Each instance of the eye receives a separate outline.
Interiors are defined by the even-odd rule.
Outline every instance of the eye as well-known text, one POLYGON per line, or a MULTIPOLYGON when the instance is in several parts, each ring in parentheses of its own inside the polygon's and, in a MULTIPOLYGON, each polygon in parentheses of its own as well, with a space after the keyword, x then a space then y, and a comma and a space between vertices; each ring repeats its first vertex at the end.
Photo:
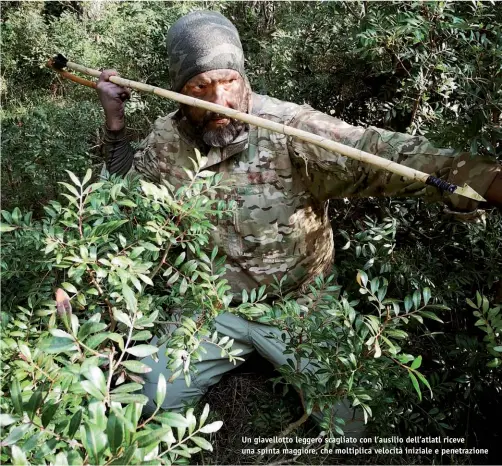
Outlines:
POLYGON ((206 89, 207 85, 205 84, 199 84, 194 86, 195 90, 202 90, 206 89))

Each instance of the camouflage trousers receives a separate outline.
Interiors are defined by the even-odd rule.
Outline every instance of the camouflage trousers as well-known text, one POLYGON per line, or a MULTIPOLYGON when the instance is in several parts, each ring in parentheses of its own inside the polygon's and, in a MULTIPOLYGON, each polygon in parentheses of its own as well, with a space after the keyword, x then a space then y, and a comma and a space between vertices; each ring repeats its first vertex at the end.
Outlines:
MULTIPOLYGON (((263 324, 249 321, 233 314, 225 313, 216 318, 216 329, 220 337, 227 336, 235 341, 232 349, 241 349, 239 356, 245 359, 256 351, 276 367, 287 364, 287 358, 292 356, 284 354, 285 344, 281 339, 281 332, 278 328, 263 324)), ((161 408, 165 410, 181 411, 186 403, 199 400, 211 386, 219 382, 223 375, 240 365, 244 361, 237 361, 236 365, 221 357, 219 348, 209 343, 203 344, 207 351, 201 362, 194 363, 198 372, 192 375, 191 387, 187 387, 183 376, 179 377, 167 386, 167 396, 161 408)), ((168 380, 172 372, 167 368, 167 361, 164 344, 158 352, 158 363, 149 357, 142 361, 152 367, 152 371, 146 375, 146 382, 142 392, 149 398, 149 402, 145 408, 145 414, 150 415, 155 409, 155 397, 159 373, 163 373, 168 380)), ((346 423, 344 429, 346 436, 362 436, 365 429, 362 413, 351 408, 348 400, 344 400, 335 407, 335 415, 344 419, 346 423)), ((313 413, 313 418, 319 423, 322 418, 322 413, 313 413)), ((309 365, 306 361, 303 370, 308 369, 309 365)))

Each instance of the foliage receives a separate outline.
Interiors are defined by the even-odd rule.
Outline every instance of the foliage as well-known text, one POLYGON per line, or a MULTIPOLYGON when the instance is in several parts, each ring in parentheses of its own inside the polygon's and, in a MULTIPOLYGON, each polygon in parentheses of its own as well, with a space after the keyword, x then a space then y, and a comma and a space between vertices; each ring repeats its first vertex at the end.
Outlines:
MULTIPOLYGON (((2 425, 10 428, 1 443, 19 464, 46 459, 52 463, 153 462, 170 463, 212 446, 197 434, 217 431, 220 421, 205 426, 209 408, 204 409, 198 428, 191 408, 184 416, 174 413, 158 413, 168 387, 163 375, 159 376, 155 413, 141 419, 142 406, 149 401, 140 393, 143 374, 151 370, 144 358, 154 355, 163 341, 167 340, 173 375, 170 380, 183 375, 189 385, 191 362, 202 356, 201 336, 208 336, 212 318, 229 307, 231 300, 225 280, 221 280, 223 258, 218 258, 216 248, 209 258, 205 251, 212 219, 226 215, 234 207, 213 199, 216 189, 225 189, 220 176, 199 169, 205 162, 198 152, 193 171, 187 171, 193 183, 174 192, 169 186, 158 186, 133 179, 104 180, 92 183, 90 169, 82 181, 69 171, 71 183, 63 182, 65 202, 51 201, 42 220, 34 223, 30 214, 3 211, 2 237, 5 254, 2 261, 2 285, 11 291, 2 297, 2 378, 3 382, 2 425), (167 334, 154 344, 149 343, 153 335, 167 334), (177 330, 165 333, 164 324, 175 325, 177 330), (180 308, 182 316, 170 312, 180 308), (58 285, 56 300, 51 295, 58 285)), ((406 370, 420 398, 421 394, 417 379, 430 388, 419 368, 421 359, 402 353, 396 340, 408 336, 400 327, 411 317, 435 317, 429 310, 430 290, 423 289, 424 306, 418 293, 404 300, 405 314, 399 315, 399 304, 386 298, 386 280, 371 279, 361 269, 357 279, 363 294, 369 293, 378 315, 359 315, 347 298, 336 299, 329 293, 339 288, 319 277, 311 288, 312 298, 302 307, 290 296, 281 296, 274 307, 263 304, 265 288, 243 295, 243 303, 233 311, 287 328, 290 348, 295 348, 296 360, 280 370, 285 381, 297 389, 303 397, 307 414, 314 408, 328 409, 346 396, 367 415, 371 415, 370 402, 382 384, 382 375, 395 372, 395 363, 406 370), (300 359, 319 357, 319 369, 310 375, 297 373, 300 359), (320 385, 314 378, 328 378, 320 385)), ((231 351, 232 341, 213 332, 211 339, 231 360, 238 359, 238 351, 231 351)), ((344 433, 340 425, 333 425, 336 432, 344 433)))
MULTIPOLYGON (((1 460, 62 463, 93 458, 93 443, 103 448, 99 461, 122 461, 127 453, 136 464, 170 449, 182 456, 168 461, 181 461, 188 450, 162 441, 131 451, 141 434, 169 427, 156 419, 140 419, 139 379, 145 367, 127 350, 146 344, 154 333, 169 344, 171 368, 188 379, 190 365, 201 353, 200 338, 207 334, 229 359, 238 358, 230 342, 213 333, 210 321, 230 304, 221 276, 223 260, 206 242, 211 220, 231 206, 197 203, 213 188, 209 178, 194 178, 195 197, 128 180, 100 180, 79 204, 88 185, 59 183, 66 169, 83 179, 89 166, 98 173, 104 155, 99 127, 102 116, 96 96, 86 88, 64 81, 43 65, 56 51, 92 68, 113 67, 126 77, 168 88, 164 38, 169 25, 190 9, 218 9, 234 21, 245 48, 247 74, 255 91, 311 106, 353 123, 423 134, 441 144, 500 159, 501 87, 500 68, 502 9, 492 2, 313 2, 172 2, 37 2, 2 3, 2 202, 3 206, 2 267, 2 366, 2 428, 7 436, 15 430, 16 442, 1 448, 1 460), (70 296, 73 318, 65 323, 57 314, 53 292, 61 286, 70 296), (114 452, 116 440, 86 427, 123 424, 123 444, 114 452), (71 420, 82 416, 73 440, 68 437, 71 420), (62 352, 50 354, 45 350, 60 341, 62 352), (140 319, 151 319, 151 327, 136 328, 140 319), (100 370, 106 380, 105 391, 100 391, 100 370), (50 201, 63 191, 65 202, 50 201), (111 402, 118 395, 135 401, 111 402), (131 392, 119 391, 127 384, 131 392)), ((235 311, 255 319, 276 319, 289 336, 289 349, 305 356, 319 353, 341 358, 335 366, 322 361, 315 373, 299 376, 296 357, 281 371, 281 380, 299 389, 308 411, 334 393, 368 406, 373 415, 370 427, 380 434, 469 434, 472 444, 498 446, 489 424, 500 410, 500 301, 502 297, 502 215, 489 211, 480 223, 463 225, 445 216, 439 206, 426 206, 419 200, 330 200, 337 252, 335 279, 341 290, 333 292, 333 278, 319 278, 306 298, 307 307, 286 299, 268 307, 263 298, 274 290, 254 290, 235 311), (444 305, 436 321, 414 307, 420 295, 419 305, 444 305), (418 369, 426 377, 435 397, 413 370, 418 369), (323 341, 341 342, 335 354, 323 341), (391 306, 389 322, 379 306, 391 306), (364 370, 353 372, 352 356, 364 370)), ((172 102, 134 93, 126 111, 131 140, 145 137, 154 119, 174 109, 172 102)), ((342 423, 327 419, 325 426, 339 433, 342 423)), ((187 441, 188 448, 201 448, 187 441)))
POLYGON ((372 415, 372 406, 377 406, 391 388, 404 389, 406 385, 402 378, 408 376, 418 396, 422 400, 422 393, 419 382, 431 390, 429 383, 419 370, 422 358, 402 352, 402 343, 410 337, 405 329, 410 320, 414 319, 422 323, 424 318, 440 320, 433 310, 445 308, 430 302, 431 293, 428 288, 414 292, 412 296, 406 296, 403 303, 387 296, 388 281, 377 277, 370 281, 365 271, 359 270, 357 276, 360 294, 367 295, 367 301, 373 308, 373 312, 364 313, 356 310, 361 300, 349 300, 349 296, 335 297, 341 286, 333 285, 334 274, 325 279, 321 276, 310 286, 309 295, 305 296, 305 304, 287 300, 279 305, 264 319, 284 330, 287 335, 287 353, 293 354, 287 365, 280 368, 282 377, 276 380, 284 380, 300 392, 306 411, 319 410, 324 411, 326 422, 323 426, 332 436, 336 433, 343 435, 343 419, 331 417, 336 404, 345 398, 350 399, 352 407, 361 407, 366 422, 372 415), (316 361, 312 370, 302 370, 306 361, 316 361))
MULTIPOLYGON (((51 116, 50 128, 76 123, 69 139, 63 138, 50 158, 57 172, 69 168, 83 177, 89 158, 85 151, 73 148, 74 141, 87 141, 97 164, 102 159, 100 136, 96 138, 98 103, 88 89, 63 80, 43 66, 48 58, 58 52, 91 68, 115 68, 125 77, 163 87, 169 87, 165 56, 165 34, 171 24, 182 15, 194 9, 207 8, 221 11, 233 20, 241 35, 246 57, 247 74, 255 91, 310 105, 354 124, 370 124, 396 130, 422 133, 441 144, 492 156, 500 155, 501 77, 497 65, 501 59, 501 8, 488 2, 310 2, 307 9, 303 2, 115 2, 41 2, 11 2, 5 10, 2 39, 3 72, 1 92, 4 103, 6 141, 13 141, 22 136, 13 123, 28 126, 38 144, 21 143, 18 151, 9 147, 3 161, 4 202, 8 207, 23 206, 31 210, 36 196, 18 197, 6 174, 15 180, 25 177, 28 182, 57 191, 57 181, 43 170, 35 175, 23 173, 16 161, 23 160, 31 167, 40 157, 39 146, 53 147, 54 135, 44 129, 42 123, 34 123, 34 118, 45 118, 18 109, 35 105, 51 116), (82 160, 69 167, 66 153, 82 160), (80 107, 84 118, 74 115, 80 107), (88 100, 93 102, 92 117, 88 100)), ((128 127, 134 140, 145 136, 155 118, 172 110, 174 103, 148 95, 135 94, 127 107, 128 127)))
MULTIPOLYGON (((370 280, 380 277, 388 281, 387 295, 394 296, 404 301, 410 290, 430 289, 436 303, 449 308, 441 311, 438 316, 444 323, 429 320, 410 322, 407 329, 409 338, 403 342, 403 351, 421 354, 423 372, 430 384, 434 395, 432 399, 425 396, 421 404, 389 385, 375 410, 373 428, 378 435, 419 435, 424 432, 433 435, 475 435, 480 440, 472 444, 495 449, 497 440, 490 435, 490 418, 499 408, 495 394, 501 382, 501 373, 495 361, 498 353, 492 349, 499 346, 496 334, 499 326, 497 304, 488 305, 488 296, 496 303, 500 301, 500 280, 502 268, 502 259, 500 250, 502 215, 493 210, 477 223, 465 224, 453 221, 436 206, 423 206, 413 200, 369 200, 348 202, 332 202, 331 213, 334 228, 343 223, 335 242, 337 246, 337 281, 344 286, 343 290, 348 293, 355 293, 359 286, 352 285, 353 269, 364 269, 370 280), (473 305, 489 325, 480 323, 478 314, 473 317, 473 305), (481 290, 473 301, 468 299, 481 290), (476 321, 482 333, 475 327, 476 321)), ((463 463, 468 460, 456 458, 451 461, 463 463)))
MULTIPOLYGON (((147 361, 136 360, 156 354, 158 346, 148 343, 159 330, 158 321, 168 319, 179 328, 175 333, 190 334, 192 361, 200 356, 200 337, 207 333, 211 318, 228 307, 231 297, 225 294, 228 287, 221 278, 221 258, 215 261, 216 249, 211 260, 200 248, 206 245, 212 218, 226 215, 229 207, 220 201, 210 200, 222 178, 199 170, 202 158, 195 162, 191 186, 175 191, 135 180, 107 180, 91 183, 91 170, 82 181, 69 172, 72 183, 63 182, 65 202, 50 201, 43 220, 34 223, 29 213, 23 216, 17 208, 11 213, 3 210, 2 237, 2 286, 10 292, 2 295, 2 427, 2 462, 11 454, 15 464, 48 462, 55 464, 111 463, 124 464, 171 463, 212 446, 200 435, 218 431, 221 422, 204 425, 210 408, 204 410, 198 424, 191 409, 184 414, 158 412, 168 387, 162 374, 158 383, 155 412, 150 417, 141 419, 142 406, 149 400, 140 393, 143 374, 150 371, 147 361), (173 305, 182 306, 184 314, 181 320, 172 318, 170 311, 173 305), (204 312, 196 327, 190 316, 193 309, 204 312), (54 301, 53 290, 58 286, 57 294, 54 301)), ((187 379, 191 361, 184 359, 183 371, 187 379)), ((181 355, 174 351, 172 362, 179 365, 181 355)), ((176 341, 169 348, 177 350, 176 341)))

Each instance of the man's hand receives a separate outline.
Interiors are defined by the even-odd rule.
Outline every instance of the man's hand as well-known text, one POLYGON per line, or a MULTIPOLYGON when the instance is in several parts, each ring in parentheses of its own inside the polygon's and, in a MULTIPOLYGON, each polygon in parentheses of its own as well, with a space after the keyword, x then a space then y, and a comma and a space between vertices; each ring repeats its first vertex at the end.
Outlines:
POLYGON ((130 89, 119 86, 109 81, 110 76, 118 76, 118 73, 114 70, 104 70, 101 74, 96 88, 102 105, 105 112, 106 120, 106 124, 109 130, 114 131, 118 131, 125 127, 124 106, 125 108, 124 101, 128 99, 131 93, 130 89))

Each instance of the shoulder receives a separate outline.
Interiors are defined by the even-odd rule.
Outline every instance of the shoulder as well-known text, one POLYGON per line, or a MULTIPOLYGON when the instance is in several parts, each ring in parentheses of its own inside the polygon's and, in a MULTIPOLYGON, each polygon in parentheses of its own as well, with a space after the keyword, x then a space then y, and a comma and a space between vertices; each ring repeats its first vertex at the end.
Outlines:
POLYGON ((252 98, 252 114, 261 117, 286 124, 297 116, 296 115, 310 107, 306 105, 301 105, 290 102, 284 101, 265 95, 253 93, 252 98))
POLYGON ((160 141, 164 142, 171 141, 179 138, 178 134, 176 130, 176 125, 175 121, 176 117, 176 112, 172 112, 167 115, 159 117, 155 121, 153 125, 152 131, 149 136, 150 142, 160 142, 160 141))

